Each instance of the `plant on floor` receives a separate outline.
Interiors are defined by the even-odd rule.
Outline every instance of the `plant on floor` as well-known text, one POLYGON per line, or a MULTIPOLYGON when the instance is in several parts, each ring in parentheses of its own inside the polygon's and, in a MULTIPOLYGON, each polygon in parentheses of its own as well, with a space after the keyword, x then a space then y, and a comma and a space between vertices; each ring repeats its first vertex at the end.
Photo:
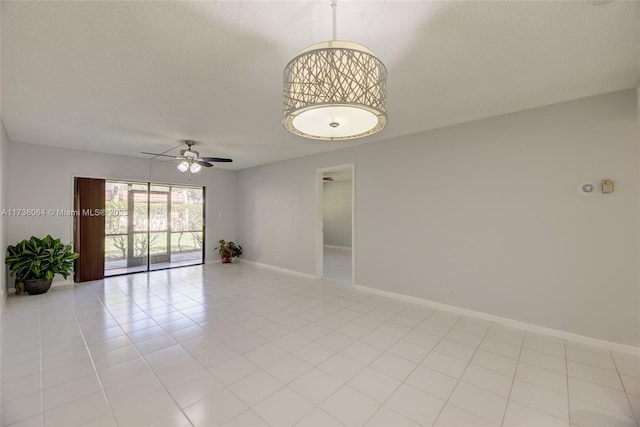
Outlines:
POLYGON ((213 249, 218 251, 221 257, 222 263, 231 263, 233 257, 238 257, 243 254, 242 246, 238 245, 231 241, 227 242, 222 239, 218 241, 219 245, 213 249))
MULTIPOLYGON (((28 240, 24 240, 14 245, 8 245, 5 262, 9 267, 11 276, 16 276, 16 284, 23 283, 25 291, 31 294, 38 294, 47 292, 55 275, 59 274, 66 278, 73 274, 74 262, 80 254, 73 252, 71 244, 66 245, 62 243, 60 238, 55 239, 48 235, 42 239, 33 236, 28 240)), ((18 284, 16 286, 17 293, 19 292, 18 284)))

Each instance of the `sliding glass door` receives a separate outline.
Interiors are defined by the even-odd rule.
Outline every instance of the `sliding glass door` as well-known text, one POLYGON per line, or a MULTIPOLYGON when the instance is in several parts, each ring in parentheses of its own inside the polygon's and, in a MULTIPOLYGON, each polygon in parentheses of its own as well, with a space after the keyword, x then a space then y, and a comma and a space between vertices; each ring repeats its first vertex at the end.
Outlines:
POLYGON ((105 229, 105 276, 204 263, 204 189, 200 187, 192 187, 129 182, 107 181, 105 199, 106 214, 105 229))
POLYGON ((170 190, 169 202, 171 207, 169 211, 170 219, 168 233, 168 244, 170 249, 171 263, 175 265, 188 265, 204 262, 204 188, 184 187, 177 187, 173 186, 170 190))

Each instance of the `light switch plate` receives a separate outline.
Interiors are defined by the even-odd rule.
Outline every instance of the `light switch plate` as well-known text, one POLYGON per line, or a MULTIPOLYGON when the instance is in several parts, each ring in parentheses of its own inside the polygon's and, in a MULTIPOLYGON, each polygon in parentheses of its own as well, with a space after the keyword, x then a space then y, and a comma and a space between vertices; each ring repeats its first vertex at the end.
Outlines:
POLYGON ((605 179, 607 180, 602 180, 601 184, 602 192, 603 193, 612 193, 614 190, 614 181, 609 179, 605 179))

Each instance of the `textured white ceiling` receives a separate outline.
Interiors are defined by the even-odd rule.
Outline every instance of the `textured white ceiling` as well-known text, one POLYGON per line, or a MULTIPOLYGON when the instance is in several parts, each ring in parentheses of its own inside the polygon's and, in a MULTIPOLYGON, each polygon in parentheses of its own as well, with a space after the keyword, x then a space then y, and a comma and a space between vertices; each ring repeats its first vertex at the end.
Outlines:
POLYGON ((361 43, 373 50, 388 68, 389 124, 380 134, 349 143, 311 141, 291 135, 281 126, 282 72, 287 62, 306 46, 331 38, 331 10, 329 0, 317 1, 176 2, 2 2, 1 35, 2 120, 12 141, 49 145, 136 156, 142 151, 162 152, 179 144, 179 139, 196 139, 201 155, 234 158, 234 163, 216 167, 237 169, 393 137, 457 123, 632 87, 640 80, 640 1, 596 2, 592 1, 504 2, 339 1, 338 6, 338 38, 361 43))

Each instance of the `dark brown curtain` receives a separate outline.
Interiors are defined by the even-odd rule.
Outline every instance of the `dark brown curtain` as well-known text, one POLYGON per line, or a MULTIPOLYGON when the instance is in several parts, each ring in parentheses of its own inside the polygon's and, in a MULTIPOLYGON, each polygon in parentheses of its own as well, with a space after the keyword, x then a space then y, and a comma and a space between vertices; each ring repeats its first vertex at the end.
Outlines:
POLYGON ((101 179, 81 178, 76 178, 74 203, 75 215, 74 250, 80 254, 75 263, 75 282, 81 282, 104 279, 105 235, 105 180, 101 179))

